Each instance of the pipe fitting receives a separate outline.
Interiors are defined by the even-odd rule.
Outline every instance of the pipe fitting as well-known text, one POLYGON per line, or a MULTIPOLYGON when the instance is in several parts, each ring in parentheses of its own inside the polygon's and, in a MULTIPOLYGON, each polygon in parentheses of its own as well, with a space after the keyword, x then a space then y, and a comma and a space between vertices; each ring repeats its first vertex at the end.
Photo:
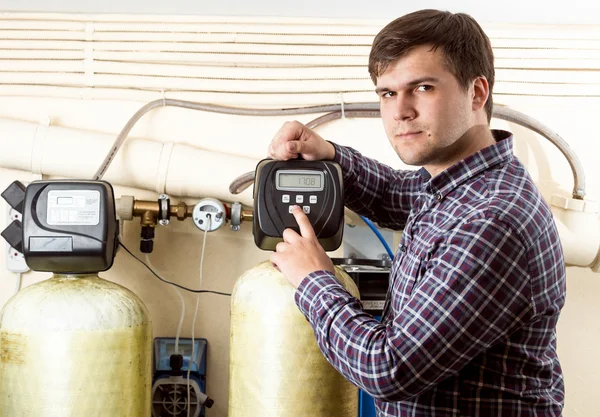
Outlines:
POLYGON ((551 208, 563 247, 565 262, 568 266, 575 266, 588 267, 600 269, 599 255, 600 243, 600 223, 598 218, 599 206, 597 202, 590 200, 584 200, 556 195, 551 198, 551 208))
POLYGON ((116 213, 119 219, 123 221, 128 221, 133 219, 134 213, 134 197, 130 195, 123 195, 115 201, 116 213))

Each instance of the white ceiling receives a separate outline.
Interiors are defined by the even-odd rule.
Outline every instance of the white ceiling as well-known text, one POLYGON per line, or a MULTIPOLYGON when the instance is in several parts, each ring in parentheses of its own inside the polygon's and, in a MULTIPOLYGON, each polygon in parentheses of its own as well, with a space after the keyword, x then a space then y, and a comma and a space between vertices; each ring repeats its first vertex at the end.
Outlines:
POLYGON ((573 0, 569 1, 547 0, 503 0, 499 1, 457 0, 448 1, 438 0, 423 0, 411 2, 399 0, 298 0, 294 1, 270 0, 255 0, 251 2, 244 0, 120 0, 0 0, 0 11, 53 12, 71 13, 178 14, 253 16, 322 17, 364 18, 388 21, 408 12, 424 8, 446 9, 455 12, 465 12, 471 14, 481 23, 531 23, 554 24, 600 24, 600 2, 596 0, 573 0))

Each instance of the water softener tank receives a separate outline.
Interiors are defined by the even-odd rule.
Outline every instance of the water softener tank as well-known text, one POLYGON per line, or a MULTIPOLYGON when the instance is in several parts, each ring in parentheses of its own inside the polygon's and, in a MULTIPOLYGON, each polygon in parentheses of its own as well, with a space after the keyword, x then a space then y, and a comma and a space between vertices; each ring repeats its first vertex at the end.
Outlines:
POLYGON ((128 289, 94 275, 55 275, 50 279, 27 287, 11 298, 0 313, 0 417, 150 417, 151 367, 152 331, 148 311, 140 299, 128 289))
MULTIPOLYGON (((319 350, 312 328, 295 304, 294 297, 295 290, 268 261, 250 270, 240 277, 233 290, 231 310, 229 417, 356 417, 358 408, 358 390, 330 365, 319 350)), ((340 268, 336 266, 336 278, 358 299, 358 290, 350 277, 340 268)))

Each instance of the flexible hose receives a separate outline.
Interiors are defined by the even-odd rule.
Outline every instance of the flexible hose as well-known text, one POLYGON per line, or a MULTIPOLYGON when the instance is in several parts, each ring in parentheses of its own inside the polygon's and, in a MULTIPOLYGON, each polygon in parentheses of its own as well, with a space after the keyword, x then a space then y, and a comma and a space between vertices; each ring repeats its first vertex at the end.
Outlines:
POLYGON ((380 241, 384 247, 391 260, 393 260, 394 256, 394 255, 391 249, 383 236, 373 223, 372 224, 371 220, 363 216, 359 216, 375 234, 380 241))
POLYGON ((250 186, 254 181, 255 173, 254 171, 250 171, 238 177, 230 184, 229 188, 229 192, 234 195, 242 192, 250 186))
MULTIPOLYGON (((504 106, 494 106, 492 117, 502 120, 509 121, 527 128, 539 134, 548 140, 557 147, 566 158, 572 170, 574 179, 574 185, 572 194, 574 199, 583 199, 585 195, 585 175, 582 164, 574 151, 562 137, 540 122, 522 113, 504 106)), ((350 105, 345 106, 345 111, 338 109, 321 116, 307 123, 306 126, 313 129, 327 122, 339 119, 346 116, 351 117, 360 117, 373 118, 380 117, 378 103, 361 103, 361 109, 349 109, 350 105)), ((253 182, 254 172, 248 172, 236 178, 230 185, 230 192, 233 194, 238 194, 247 188, 253 182)))
POLYGON ((19 292, 21 290, 22 280, 22 273, 18 271, 15 286, 15 294, 19 292))
MULTIPOLYGON (((293 115, 319 113, 328 113, 307 123, 308 127, 315 128, 327 122, 344 117, 379 117, 379 103, 368 103, 340 104, 281 109, 252 109, 223 106, 171 99, 160 99, 148 103, 136 112, 126 124, 118 136, 93 178, 97 180, 101 179, 109 167, 112 161, 133 127, 138 120, 149 111, 157 107, 172 106, 204 111, 235 115, 258 116, 293 115)), ((579 158, 565 140, 540 122, 522 113, 503 106, 494 106, 493 117, 515 123, 530 129, 546 138, 556 146, 566 158, 572 170, 574 179, 573 198, 578 199, 583 199, 585 195, 585 174, 579 158)), ((253 173, 247 173, 236 179, 230 186, 230 193, 236 194, 244 190, 251 183, 250 176, 254 177, 253 173)))
MULTIPOLYGON (((188 365, 187 376, 187 400, 188 408, 187 417, 190 417, 190 411, 191 407, 190 400, 190 375, 192 364, 194 358, 195 352, 195 346, 194 342, 195 336, 195 326, 199 308, 200 294, 197 295, 195 310, 191 332, 192 346, 192 350, 190 358, 188 365)), ((207 216, 207 224, 204 235, 201 253, 200 264, 199 280, 199 284, 198 288, 201 289, 203 281, 203 271, 204 259, 206 244, 206 239, 209 231, 211 227, 211 216, 209 213, 207 216)))
MULTIPOLYGON (((129 120, 119 134, 98 170, 94 175, 93 180, 100 180, 108 169, 112 161, 133 127, 141 117, 153 109, 160 107, 170 106, 179 107, 202 111, 234 115, 257 116, 267 116, 294 115, 331 112, 343 109, 341 104, 304 107, 283 109, 254 109, 240 108, 208 104, 172 99, 160 99, 151 102, 145 105, 136 112, 129 120)), ((354 104, 347 104, 343 107, 348 110, 355 110, 368 109, 372 106, 371 103, 358 103, 354 104)))
POLYGON ((542 123, 535 119, 522 113, 504 106, 495 106, 493 110, 493 117, 503 120, 515 123, 519 125, 527 128, 539 134, 547 139, 557 147, 566 158, 572 170, 574 179, 573 196, 574 199, 584 199, 586 182, 583 167, 579 159, 573 150, 563 138, 542 123))
MULTIPOLYGON (((184 320, 185 310, 185 302, 180 289, 176 287, 172 287, 176 290, 181 302, 181 312, 176 334, 175 347, 175 354, 179 354, 179 342, 182 326, 184 320)), ((152 264, 150 260, 149 256, 146 252, 145 258, 147 266, 152 270, 158 275, 156 268, 152 264)), ((162 276, 160 277, 165 279, 162 276)))

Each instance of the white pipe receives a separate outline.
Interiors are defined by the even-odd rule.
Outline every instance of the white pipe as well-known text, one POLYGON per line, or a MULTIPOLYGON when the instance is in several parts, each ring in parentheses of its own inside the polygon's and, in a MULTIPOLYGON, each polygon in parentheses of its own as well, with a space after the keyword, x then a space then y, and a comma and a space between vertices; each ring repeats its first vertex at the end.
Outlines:
MULTIPOLYGON (((112 42, 96 41, 92 43, 82 40, 68 40, 8 39, 0 41, 0 46, 4 49, 26 49, 73 50, 93 46, 93 50, 106 50, 110 51, 125 50, 172 50, 175 46, 179 51, 202 52, 235 52, 241 50, 248 50, 253 53, 283 53, 287 50, 287 54, 315 54, 313 53, 336 55, 343 54, 368 55, 370 47, 366 45, 355 46, 351 45, 296 45, 292 48, 287 45, 270 44, 230 43, 192 43, 180 42, 175 44, 166 42, 141 42, 137 43, 123 42, 112 42)), ((573 49, 578 48, 589 49, 591 54, 600 47, 600 41, 592 40, 537 40, 533 41, 526 39, 491 39, 491 45, 493 49, 506 48, 514 49, 532 47, 542 49, 548 48, 559 49, 573 49)), ((326 32, 321 35, 326 36, 326 32)))
MULTIPOLYGON (((300 107, 316 105, 323 105, 340 102, 342 97, 338 92, 333 93, 287 94, 280 93, 276 94, 228 93, 220 92, 168 91, 163 94, 159 91, 144 91, 132 89, 120 88, 109 89, 56 86, 40 86, 0 85, 0 97, 16 96, 21 97, 35 97, 70 98, 92 100, 114 100, 137 101, 146 103, 157 99, 168 98, 207 103, 245 107, 272 108, 291 107, 295 106, 300 107)), ((343 100, 346 104, 372 101, 375 95, 373 91, 367 92, 349 92, 343 94, 343 100)))
MULTIPOLYGON (((163 42, 192 42, 213 43, 226 42, 231 43, 274 44, 327 45, 363 45, 370 46, 374 35, 346 35, 340 36, 332 35, 328 36, 316 35, 274 34, 218 33, 160 32, 130 32, 126 31, 118 32, 105 32, 94 30, 91 34, 84 31, 40 30, 27 30, 27 39, 50 40, 79 40, 108 41, 163 42)), ((0 29, 0 39, 23 39, 24 35, 20 31, 0 29)))
POLYGON ((367 57, 363 55, 357 56, 333 55, 298 55, 286 54, 272 55, 228 53, 217 54, 203 53, 184 53, 170 50, 162 51, 102 51, 89 49, 85 51, 81 49, 69 50, 52 50, 0 49, 0 59, 88 59, 131 62, 178 62, 212 64, 230 64, 234 66, 254 66, 261 65, 271 67, 297 66, 302 67, 327 66, 365 66, 367 57))
POLYGON ((97 51, 171 51, 186 52, 209 53, 270 54, 293 55, 325 55, 329 56, 346 55, 355 55, 368 56, 370 49, 369 45, 360 46, 348 45, 294 45, 292 49, 289 45, 267 44, 209 43, 189 43, 183 42, 179 43, 163 42, 92 42, 72 40, 0 40, 0 49, 65 50, 83 50, 87 48, 97 51))
MULTIPOLYGON (((233 66, 263 66, 273 68, 292 66, 304 68, 318 66, 357 66, 365 69, 367 56, 343 56, 283 55, 227 54, 215 55, 199 53, 185 53, 165 51, 159 52, 117 52, 99 51, 93 50, 93 60, 135 62, 174 63, 172 62, 215 65, 220 64, 229 64, 233 66)), ((509 57, 498 57, 495 61, 497 68, 534 69, 554 69, 567 71, 576 70, 591 70, 600 68, 600 57, 578 58, 539 58, 532 56, 525 59, 509 57)), ((21 59, 42 60, 46 59, 81 60, 87 58, 84 50, 44 50, 6 49, 0 51, 0 59, 4 60, 21 59)))
MULTIPOLYGON (((238 201, 247 206, 254 205, 250 188, 238 195, 229 194, 228 188, 232 179, 255 168, 257 160, 215 152, 210 152, 185 145, 130 138, 116 156, 104 179, 116 185, 145 189, 180 197, 213 197, 227 202, 238 201)), ((0 119, 0 136, 9 152, 0 152, 0 167, 33 172, 56 177, 79 178, 91 178, 95 169, 114 141, 113 135, 97 133, 74 129, 55 127, 5 119, 0 119)), ((557 203, 554 197, 553 202, 562 206, 553 205, 552 209, 563 246, 566 264, 586 267, 592 265, 598 256, 600 243, 600 226, 595 202, 562 198, 563 203, 557 203), (570 207, 573 203, 579 207, 570 207)))
MULTIPOLYGON (((47 73, 25 73, 1 72, 2 83, 23 85, 34 84, 110 88, 118 87, 122 88, 126 87, 159 90, 170 90, 215 91, 226 93, 290 93, 301 94, 319 92, 326 92, 333 93, 342 91, 361 92, 374 92, 374 87, 370 79, 348 80, 229 80, 191 78, 157 77, 143 77, 132 75, 109 75, 89 73, 73 73, 69 74, 47 73)), ((600 83, 586 83, 573 84, 550 82, 527 83, 520 81, 499 81, 495 88, 495 94, 514 94, 582 96, 600 96, 600 83)))
MULTIPOLYGON (((238 201, 247 206, 252 206, 252 195, 250 190, 235 196, 229 193, 228 186, 235 177, 255 168, 257 160, 223 153, 206 151, 187 145, 177 144, 130 138, 115 158, 104 179, 115 185, 145 189, 180 197, 212 197, 229 202, 238 201)), ((113 135, 66 128, 40 125, 19 121, 0 119, 0 135, 3 139, 3 144, 10 152, 0 152, 0 167, 28 171, 56 177, 77 178, 91 178, 115 140, 113 135)))
POLYGON ((93 17, 85 16, 78 22, 35 21, 23 20, 6 20, 0 19, 0 29, 24 30, 29 29, 83 31, 101 31, 168 32, 211 33, 237 33, 276 34, 285 33, 301 35, 305 34, 328 35, 369 35, 373 36, 380 30, 383 25, 372 26, 368 25, 344 25, 334 21, 329 24, 320 24, 313 22, 302 24, 291 23, 287 24, 281 20, 276 23, 231 22, 228 16, 220 22, 196 22, 188 23, 166 22, 149 23, 137 21, 123 22, 95 22, 93 17))
MULTIPOLYGON (((96 74, 110 74, 114 77, 145 75, 145 78, 163 81, 165 76, 178 81, 189 83, 190 78, 198 78, 210 83, 211 89, 224 91, 230 90, 241 91, 244 84, 277 83, 285 82, 287 88, 311 88, 311 92, 317 88, 313 83, 326 81, 333 84, 331 88, 340 91, 356 88, 357 85, 366 86, 370 91, 374 87, 366 70, 361 67, 348 67, 276 68, 255 68, 177 65, 165 63, 134 63, 74 60, 49 61, 39 60, 12 60, 2 63, 0 70, 3 76, 17 74, 23 78, 35 78, 37 82, 45 83, 41 73, 59 73, 64 81, 72 74, 93 73, 95 78, 100 76, 96 74)), ((600 73, 596 71, 578 71, 503 69, 496 69, 495 79, 497 83, 508 82, 588 84, 600 84, 600 73)), ((70 80, 62 84, 73 84, 70 80)), ((126 80, 131 83, 137 80, 126 80)), ((193 85, 187 89, 193 89, 193 85)))
MULTIPOLYGON (((600 46, 600 40, 592 39, 587 40, 583 39, 579 40, 575 39, 516 39, 490 38, 492 48, 530 48, 567 49, 575 49, 579 48, 584 49, 598 49, 600 46)), ((592 36, 598 36, 598 28, 589 34, 592 36)))
MULTIPOLYGON (((188 90, 255 93, 299 93, 352 91, 375 91, 371 79, 353 80, 302 80, 298 81, 284 80, 226 80, 191 78, 159 77, 141 77, 133 75, 113 75, 73 73, 68 74, 46 73, 25 73, 3 72, 1 76, 4 83, 15 84, 46 84, 79 86, 119 87, 123 88, 132 87, 159 90, 179 90, 184 89, 188 90)), ((591 84, 588 88, 597 87, 591 84)))
POLYGON ((290 93, 335 92, 350 90, 374 92, 373 82, 368 78, 353 80, 322 79, 318 80, 256 80, 184 78, 179 78, 168 76, 157 76, 141 77, 134 75, 109 75, 89 73, 69 73, 65 74, 40 72, 36 73, 0 72, 3 82, 11 84, 37 84, 74 86, 81 85, 92 85, 102 87, 119 87, 123 88, 132 87, 150 89, 181 90, 181 89, 205 91, 261 93, 290 93))
MULTIPOLYGON (((126 31, 118 32, 112 31, 108 32, 94 31, 90 34, 83 29, 79 31, 45 30, 28 30, 25 36, 21 30, 6 30, 0 29, 0 39, 7 40, 44 40, 48 41, 55 40, 108 42, 170 42, 203 43, 219 43, 289 45, 312 45, 361 46, 371 46, 373 39, 373 35, 347 35, 339 36, 333 35, 325 36, 317 34, 296 34, 232 33, 150 32, 134 32, 126 31)), ((586 59, 596 51, 572 49, 574 45, 566 43, 563 49, 552 48, 547 50, 540 47, 544 45, 535 45, 540 49, 524 48, 522 44, 512 47, 505 47, 501 44, 496 45, 495 57, 510 58, 543 58, 566 59, 575 58, 586 59)), ((590 46, 597 46, 597 42, 593 42, 590 46)), ((598 36, 597 32, 589 36, 598 36)), ((493 41, 500 44, 500 40, 493 41)), ((524 39, 518 39, 520 43, 524 39)))
MULTIPOLYGON (((95 73, 112 74, 126 74, 152 76, 189 77, 234 80, 313 80, 344 79, 366 79, 371 81, 365 68, 349 66, 343 67, 331 67, 325 66, 304 68, 296 67, 280 67, 276 68, 254 67, 243 68, 239 67, 177 65, 168 63, 150 63, 93 61, 85 63, 81 60, 70 60, 50 61, 38 59, 30 60, 15 59, 3 62, 0 71, 5 72, 79 72, 90 71, 95 73)), ((583 72, 583 76, 592 76, 593 72, 583 72)), ((564 72, 550 75, 563 76, 564 72)), ((543 75, 540 71, 537 76, 543 75)))
MULTIPOLYGON (((231 16, 164 15, 122 14, 81 14, 73 13, 65 14, 55 13, 5 12, 0 15, 0 28, 22 28, 26 24, 28 29, 59 30, 67 30, 74 31, 82 28, 82 22, 95 24, 95 31, 109 30, 114 32, 117 23, 136 23, 143 22, 145 31, 151 31, 152 25, 162 28, 167 24, 172 24, 167 30, 174 33, 173 27, 180 27, 181 23, 194 24, 219 24, 230 30, 232 24, 245 24, 257 27, 266 26, 275 26, 279 28, 283 25, 286 29, 292 26, 338 26, 367 28, 374 34, 389 21, 379 19, 343 18, 316 18, 312 17, 300 18, 295 17, 231 16)), ((502 38, 507 39, 522 38, 549 39, 556 40, 556 28, 562 28, 561 39, 572 39, 577 40, 596 39, 597 25, 581 25, 577 26, 557 25, 536 25, 520 26, 497 24, 488 24, 483 27, 490 38, 502 38)), ((308 33, 306 29, 302 33, 308 33)))
POLYGON ((563 249, 565 261, 567 265, 586 267, 593 265, 599 253, 600 245, 600 221, 598 217, 598 210, 597 203, 592 201, 576 200, 563 197, 558 198, 564 202, 568 202, 570 204, 560 204, 564 207, 559 207, 554 205, 557 201, 557 196, 553 196, 552 201, 551 210, 558 230, 563 249), (571 204, 575 204, 579 207, 567 207, 571 204))
POLYGON ((0 21, 5 20, 10 22, 24 19, 31 22, 38 21, 56 22, 60 24, 75 21, 112 22, 139 22, 156 23, 161 25, 167 22, 184 23, 197 23, 202 22, 268 24, 319 24, 326 25, 337 24, 362 26, 373 25, 377 26, 384 25, 388 22, 383 20, 355 18, 285 17, 276 16, 272 17, 266 16, 221 16, 187 15, 141 14, 81 14, 73 13, 63 14, 59 13, 29 12, 2 12, 0 16, 0 21))

